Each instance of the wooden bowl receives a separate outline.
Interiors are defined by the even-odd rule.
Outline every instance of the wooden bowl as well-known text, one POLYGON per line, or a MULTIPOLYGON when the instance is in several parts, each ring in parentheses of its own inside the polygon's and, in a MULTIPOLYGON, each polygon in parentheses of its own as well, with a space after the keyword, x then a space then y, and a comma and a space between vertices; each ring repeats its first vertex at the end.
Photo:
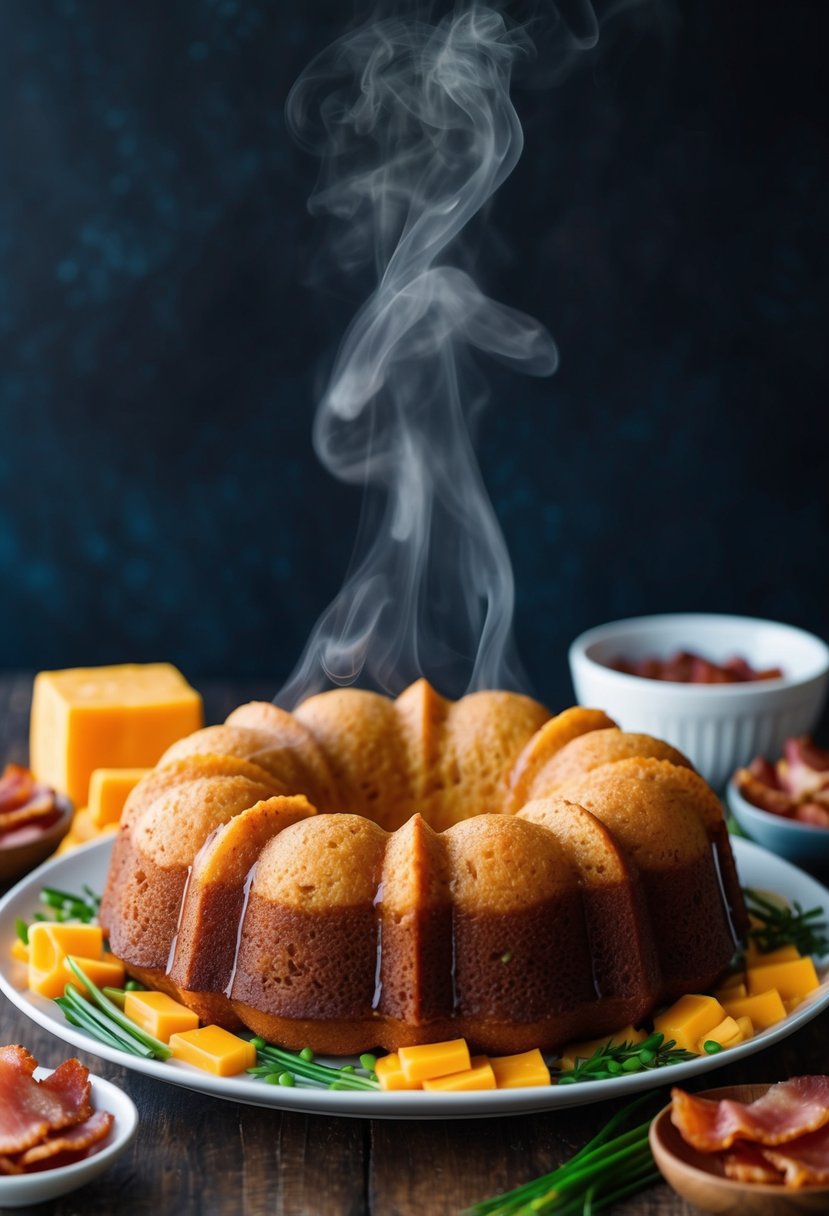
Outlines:
MULTIPOLYGON (((812 1186, 797 1190, 779 1185, 739 1182, 725 1177, 719 1154, 702 1153, 686 1143, 671 1121, 671 1105, 662 1110, 652 1123, 649 1137, 651 1150, 660 1172, 675 1191, 699 1210, 736 1216, 785 1216, 789 1213, 829 1213, 829 1186, 812 1186)), ((732 1099, 749 1103, 760 1097, 772 1086, 768 1083, 725 1087, 703 1091, 697 1096, 712 1099, 732 1099)))
POLYGON ((56 803, 60 813, 58 818, 50 827, 25 843, 4 847, 0 846, 0 881, 8 881, 19 877, 28 872, 53 853, 69 830, 74 812, 73 804, 64 795, 57 795, 56 803))

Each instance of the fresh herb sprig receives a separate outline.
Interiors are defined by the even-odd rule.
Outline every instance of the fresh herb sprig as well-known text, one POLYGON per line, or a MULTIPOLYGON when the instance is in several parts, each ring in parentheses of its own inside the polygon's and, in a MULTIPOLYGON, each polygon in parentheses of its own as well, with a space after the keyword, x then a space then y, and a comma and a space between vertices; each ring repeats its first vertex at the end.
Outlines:
POLYGON ((555 1075, 554 1079, 559 1085, 587 1081, 606 1080, 612 1078, 655 1069, 698 1058, 695 1054, 675 1047, 675 1040, 664 1041, 663 1033, 655 1032, 640 1043, 625 1042, 613 1045, 610 1041, 599 1048, 587 1059, 578 1059, 573 1068, 563 1070, 555 1075))
POLYGON ((586 1146, 560 1167, 512 1191, 478 1203, 469 1210, 468 1216, 573 1216, 600 1212, 659 1180, 660 1176, 653 1161, 648 1142, 649 1120, 624 1133, 617 1134, 644 1103, 653 1101, 653 1095, 644 1095, 618 1112, 586 1146))
MULTIPOLYGON (((79 895, 51 887, 45 887, 41 890, 39 900, 46 910, 37 910, 31 919, 36 922, 53 921, 59 923, 77 920, 87 925, 97 918, 102 898, 84 883, 82 890, 83 894, 79 895)), ((25 946, 29 944, 28 934, 29 925, 23 918, 16 918, 15 923, 16 934, 25 946)))
POLYGON ((374 1073, 375 1058, 367 1054, 359 1058, 363 1073, 358 1072, 353 1065, 334 1068, 317 1062, 310 1048, 306 1048, 297 1053, 287 1051, 269 1044, 261 1037, 251 1039, 257 1050, 257 1065, 248 1070, 249 1074, 263 1079, 268 1083, 291 1087, 297 1078, 334 1090, 347 1090, 378 1091, 379 1084, 374 1073))
POLYGON ((55 919, 77 919, 87 924, 97 917, 100 907, 101 897, 84 883, 82 896, 50 887, 44 887, 40 893, 40 901, 55 911, 55 919))
POLYGON ((758 923, 749 930, 748 936, 757 946, 761 953, 768 953, 787 945, 794 945, 801 955, 824 955, 829 953, 829 940, 824 910, 818 906, 805 911, 797 900, 793 901, 791 905, 775 902, 756 890, 745 888, 744 893, 748 912, 758 923))

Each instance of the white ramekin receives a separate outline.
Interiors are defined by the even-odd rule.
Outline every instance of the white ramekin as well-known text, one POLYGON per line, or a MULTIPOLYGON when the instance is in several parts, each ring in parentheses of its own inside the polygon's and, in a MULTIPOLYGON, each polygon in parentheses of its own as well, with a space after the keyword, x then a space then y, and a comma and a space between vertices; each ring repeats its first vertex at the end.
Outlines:
POLYGON ((820 638, 790 625, 747 617, 707 614, 671 614, 622 620, 587 630, 572 643, 568 655, 577 702, 606 711, 623 729, 653 734, 680 748, 715 789, 722 789, 735 769, 761 754, 776 760, 786 738, 812 731, 820 717, 829 678, 829 648, 820 638), (620 657, 635 659, 653 656, 666 659, 680 649, 696 652, 717 663, 739 654, 757 669, 781 667, 783 678, 738 684, 703 685, 654 680, 618 672, 607 665, 620 657))

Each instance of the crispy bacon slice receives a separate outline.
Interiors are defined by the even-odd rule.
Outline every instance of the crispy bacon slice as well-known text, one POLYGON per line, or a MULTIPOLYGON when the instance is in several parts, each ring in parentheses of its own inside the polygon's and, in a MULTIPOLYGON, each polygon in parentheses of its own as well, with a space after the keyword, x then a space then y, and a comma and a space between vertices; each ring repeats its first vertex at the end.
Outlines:
POLYGON ((734 779, 738 790, 746 800, 761 809, 786 817, 792 816, 796 807, 795 799, 787 792, 776 786, 772 787, 758 777, 749 769, 741 769, 736 772, 734 779))
POLYGON ((43 1142, 30 1148, 19 1157, 20 1163, 24 1168, 62 1153, 78 1154, 84 1152, 107 1137, 113 1123, 113 1117, 108 1111, 96 1110, 88 1119, 68 1129, 51 1133, 43 1142))
POLYGON ((42 822, 46 817, 56 815, 56 798, 54 790, 45 785, 36 782, 31 772, 19 765, 7 764, 0 779, 0 835, 11 832, 30 823, 42 822))
POLYGON ((763 1154, 774 1166, 783 1171, 785 1184, 792 1188, 829 1183, 829 1126, 825 1126, 820 1129, 805 1135, 781 1147, 763 1148, 763 1154))
POLYGON ((829 1076, 806 1076, 773 1085, 761 1098, 748 1105, 731 1100, 718 1101, 696 1097, 676 1088, 672 1090, 672 1121, 688 1144, 702 1151, 710 1152, 730 1148, 736 1140, 749 1140, 768 1147, 779 1145, 816 1130, 829 1123, 829 1076))
POLYGON ((0 810, 0 834, 11 831, 19 827, 54 814, 56 810, 54 792, 43 787, 41 791, 27 803, 20 807, 13 810, 0 810))
POLYGON ((737 1181, 767 1184, 783 1184, 783 1175, 765 1156, 766 1150, 756 1145, 739 1142, 723 1157, 723 1166, 726 1177, 737 1181))
POLYGON ((19 1045, 0 1047, 0 1156, 9 1156, 23 1151, 38 1143, 49 1133, 88 1119, 92 1112, 88 1071, 74 1058, 66 1061, 48 1078, 39 1083, 33 1076, 36 1062, 29 1052, 19 1045))
POLYGON ((15 764, 7 764, 0 779, 0 811, 9 811, 20 807, 30 800, 35 789, 35 780, 33 774, 25 767, 15 764))

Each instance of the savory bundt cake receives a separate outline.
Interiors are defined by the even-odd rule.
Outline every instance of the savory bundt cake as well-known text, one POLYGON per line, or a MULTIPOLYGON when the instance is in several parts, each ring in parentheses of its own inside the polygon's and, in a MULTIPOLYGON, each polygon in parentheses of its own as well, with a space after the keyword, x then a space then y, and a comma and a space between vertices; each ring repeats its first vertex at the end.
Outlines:
POLYGON ((290 714, 269 704, 242 705, 220 726, 208 727, 176 743, 127 800, 100 913, 113 950, 136 978, 175 995, 208 1020, 247 1028, 284 1046, 343 1054, 465 1036, 475 1048, 495 1053, 554 1048, 571 1038, 595 1036, 644 1019, 661 1001, 712 987, 748 924, 719 800, 678 751, 649 736, 623 733, 600 711, 573 708, 551 719, 541 704, 518 694, 479 691, 452 704, 421 680, 394 700, 348 688, 315 695, 290 714))

